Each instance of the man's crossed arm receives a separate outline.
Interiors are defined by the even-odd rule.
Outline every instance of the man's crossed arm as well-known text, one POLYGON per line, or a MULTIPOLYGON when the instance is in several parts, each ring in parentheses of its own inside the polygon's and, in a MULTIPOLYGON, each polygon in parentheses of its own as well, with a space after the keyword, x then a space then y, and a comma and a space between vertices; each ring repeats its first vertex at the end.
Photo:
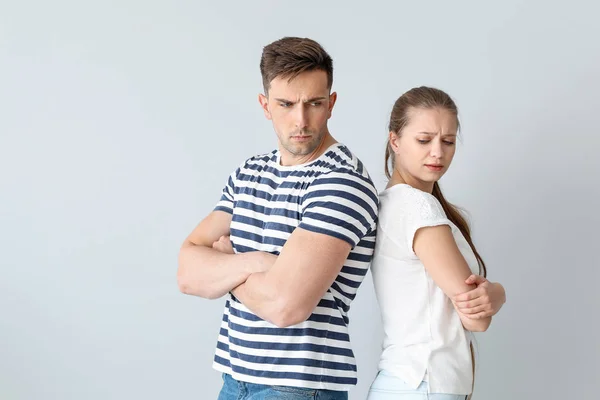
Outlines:
POLYGON ((194 230, 188 237, 182 246, 179 257, 178 281, 181 292, 206 298, 218 298, 230 291, 247 307, 261 318, 281 327, 297 324, 308 318, 339 273, 351 249, 351 245, 346 241, 327 235, 297 228, 292 233, 278 256, 257 251, 239 254, 224 253, 218 250, 220 237, 228 235, 231 215, 222 211, 212 211, 194 230))

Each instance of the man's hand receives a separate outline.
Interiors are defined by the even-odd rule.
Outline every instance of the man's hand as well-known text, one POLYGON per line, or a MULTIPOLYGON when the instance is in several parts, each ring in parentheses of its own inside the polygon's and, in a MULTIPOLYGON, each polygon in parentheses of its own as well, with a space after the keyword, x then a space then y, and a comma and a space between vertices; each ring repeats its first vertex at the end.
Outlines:
MULTIPOLYGON (((275 262, 277 256, 269 253, 257 251, 256 252, 246 253, 250 258, 252 269, 252 273, 268 271, 275 262)), ((227 254, 235 254, 231 240, 229 235, 225 235, 220 237, 217 241, 213 242, 212 248, 222 253, 227 254)))
POLYGON ((222 211, 213 211, 206 217, 199 224, 185 240, 179 252, 179 266, 177 274, 177 280, 181 292, 209 299, 219 298, 246 281, 252 273, 268 270, 277 257, 269 253, 251 252, 234 254, 233 247, 229 239, 230 227, 232 219, 232 214, 222 211))
POLYGON ((471 319, 477 319, 486 318, 495 315, 506 301, 505 291, 502 285, 498 283, 489 282, 486 278, 479 275, 470 275, 464 283, 478 285, 475 289, 455 296, 452 300, 460 313, 471 319))
POLYGON ((225 236, 221 236, 217 241, 213 242, 212 247, 214 249, 222 253, 229 254, 235 254, 233 248, 229 235, 225 236))

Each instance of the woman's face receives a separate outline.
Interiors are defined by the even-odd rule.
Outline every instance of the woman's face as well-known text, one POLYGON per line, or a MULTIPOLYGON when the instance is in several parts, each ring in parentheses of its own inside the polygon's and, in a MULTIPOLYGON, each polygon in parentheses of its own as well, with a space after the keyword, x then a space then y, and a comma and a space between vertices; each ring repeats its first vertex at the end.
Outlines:
POLYGON ((409 122, 398 135, 390 131, 390 143, 395 154, 395 168, 405 182, 422 190, 431 191, 433 184, 441 178, 448 169, 454 157, 458 126, 457 117, 447 110, 442 108, 425 109, 421 108, 412 108, 408 110, 409 122))

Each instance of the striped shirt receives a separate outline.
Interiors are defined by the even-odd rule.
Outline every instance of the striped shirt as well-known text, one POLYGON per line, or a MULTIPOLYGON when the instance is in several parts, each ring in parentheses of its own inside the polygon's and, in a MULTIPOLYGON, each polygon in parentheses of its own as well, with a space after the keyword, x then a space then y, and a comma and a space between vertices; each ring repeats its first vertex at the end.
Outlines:
POLYGON ((231 294, 226 302, 213 365, 216 370, 230 374, 239 381, 268 385, 277 385, 345 391, 357 383, 357 368, 348 333, 348 313, 350 305, 366 273, 374 251, 378 202, 377 192, 366 170, 360 161, 343 145, 338 143, 331 146, 322 156, 306 164, 297 166, 280 166, 280 154, 277 150, 265 155, 250 158, 232 174, 215 209, 231 213, 230 236, 235 252, 262 251, 278 255, 295 227, 332 236, 348 242, 352 247, 344 266, 311 315, 306 321, 290 327, 280 328, 258 317, 231 294))

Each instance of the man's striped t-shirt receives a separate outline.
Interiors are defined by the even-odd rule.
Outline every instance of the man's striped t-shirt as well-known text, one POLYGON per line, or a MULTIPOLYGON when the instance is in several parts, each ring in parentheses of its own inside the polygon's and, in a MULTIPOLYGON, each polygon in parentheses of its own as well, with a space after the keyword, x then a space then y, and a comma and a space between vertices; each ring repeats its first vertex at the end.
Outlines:
POLYGON ((301 166, 280 166, 280 151, 250 158, 232 174, 215 209, 231 213, 230 236, 235 252, 262 251, 278 255, 295 227, 332 236, 350 243, 352 248, 342 270, 320 301, 308 320, 290 327, 280 328, 258 317, 231 294, 226 302, 213 365, 219 371, 230 374, 239 381, 268 385, 276 385, 335 390, 347 390, 357 382, 357 369, 348 334, 348 310, 367 271, 374 251, 378 202, 377 192, 366 170, 360 161, 344 145, 336 143, 317 159, 301 166))

